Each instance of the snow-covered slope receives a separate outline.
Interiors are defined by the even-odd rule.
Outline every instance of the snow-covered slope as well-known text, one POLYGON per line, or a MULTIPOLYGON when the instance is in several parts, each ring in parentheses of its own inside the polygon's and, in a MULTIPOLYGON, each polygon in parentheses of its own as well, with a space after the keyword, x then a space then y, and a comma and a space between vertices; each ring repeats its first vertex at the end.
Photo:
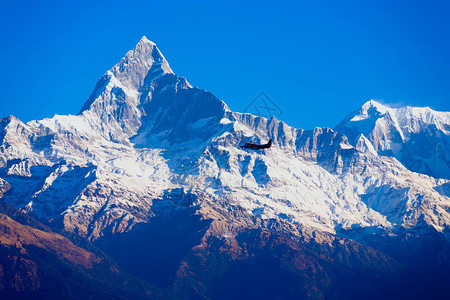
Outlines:
POLYGON ((230 235, 230 228, 255 226, 255 220, 271 220, 292 226, 303 226, 333 233, 339 228, 372 227, 394 230, 401 228, 414 229, 426 224, 442 232, 450 223, 450 200, 443 187, 449 181, 411 172, 394 158, 375 155, 377 151, 396 148, 389 143, 400 143, 406 138, 401 128, 411 119, 387 118, 383 121, 393 128, 388 137, 379 138, 379 145, 360 135, 355 149, 343 134, 328 128, 309 130, 296 129, 274 118, 269 119, 230 111, 226 104, 210 93, 190 85, 185 79, 174 74, 155 44, 143 37, 134 49, 100 79, 92 94, 77 116, 58 116, 25 124, 13 117, 1 119, 1 177, 11 187, 2 198, 39 218, 93 239, 109 233, 129 231, 136 223, 147 222, 158 212, 170 213, 183 206, 186 195, 194 195, 203 217, 213 220, 216 234, 230 235), (263 142, 273 139, 273 148, 256 151, 239 149, 240 144, 250 141, 263 142), (238 223, 226 220, 236 220, 236 215, 240 215, 238 223))
POLYGON ((394 156, 398 159, 410 170, 439 178, 450 179, 450 112, 439 112, 426 107, 410 107, 392 108, 370 99, 357 111, 349 115, 334 129, 347 135, 351 143, 361 150, 366 149, 372 153, 372 147, 378 154, 394 156), (370 141, 371 146, 366 141, 370 141))

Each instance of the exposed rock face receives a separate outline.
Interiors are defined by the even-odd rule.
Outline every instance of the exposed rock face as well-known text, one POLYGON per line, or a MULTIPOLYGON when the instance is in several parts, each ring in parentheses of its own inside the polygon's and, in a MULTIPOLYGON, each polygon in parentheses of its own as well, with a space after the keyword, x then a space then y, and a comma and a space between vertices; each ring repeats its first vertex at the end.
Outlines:
MULTIPOLYGON (((412 108, 394 110, 369 101, 359 113, 348 118, 336 128, 296 129, 274 118, 269 119, 230 111, 226 104, 210 93, 190 85, 187 80, 174 74, 156 45, 144 37, 122 60, 102 77, 78 115, 61 116, 24 123, 13 117, 0 119, 0 198, 54 228, 63 229, 93 241, 130 273, 165 290, 167 297, 225 298, 242 287, 231 278, 252 279, 246 291, 273 298, 275 292, 287 298, 300 295, 304 298, 367 298, 371 295, 394 298, 415 295, 401 290, 404 283, 398 279, 407 273, 409 261, 401 261, 398 253, 386 255, 385 240, 394 239, 402 246, 403 236, 419 237, 430 232, 445 238, 450 221, 449 171, 429 162, 448 162, 448 114, 412 108), (243 142, 265 142, 270 139, 274 142, 270 149, 256 151, 239 149, 243 142), (414 161, 422 161, 431 171, 425 173, 442 179, 416 173, 414 161), (342 278, 361 281, 361 290, 341 283, 342 278), (373 235, 381 240, 376 243, 368 243, 373 235), (398 161, 410 154, 414 159, 404 158, 411 164, 398 161), (424 148, 423 143, 432 144, 431 150, 424 148), (368 288, 371 282, 381 289, 368 288), (236 284, 227 291, 226 285, 236 284)), ((443 260, 447 249, 443 241, 443 260)), ((446 260, 443 269, 450 265, 446 260)))

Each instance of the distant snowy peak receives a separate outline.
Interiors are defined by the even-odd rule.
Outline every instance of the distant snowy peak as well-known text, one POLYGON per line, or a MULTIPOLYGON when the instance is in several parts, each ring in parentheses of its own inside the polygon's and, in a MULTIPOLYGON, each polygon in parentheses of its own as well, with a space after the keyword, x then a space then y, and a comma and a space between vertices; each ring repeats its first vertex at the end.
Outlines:
POLYGON ((371 149, 375 150, 378 154, 394 156, 411 170, 438 177, 450 178, 450 112, 441 112, 435 111, 428 107, 407 107, 393 108, 370 99, 357 111, 348 115, 342 122, 335 127, 336 130, 347 135, 354 146, 361 150, 372 152, 371 149), (362 134, 365 139, 360 139, 362 134))
POLYGON ((407 136, 411 133, 418 133, 423 127, 423 125, 435 125, 437 129, 450 134, 450 112, 443 112, 435 111, 428 107, 412 107, 408 106, 397 108, 393 108, 373 100, 369 100, 358 111, 350 114, 337 127, 344 125, 349 125, 352 127, 358 128, 361 132, 366 130, 365 135, 374 128, 366 125, 375 125, 376 120, 384 117, 386 118, 390 118, 395 126, 398 126, 401 130, 402 135, 407 136), (363 121, 371 119, 373 122, 363 122, 363 121))
POLYGON ((370 100, 364 104, 358 112, 358 113, 351 117, 350 121, 355 122, 364 120, 370 118, 375 117, 379 117, 383 115, 387 112, 392 110, 392 109, 379 103, 374 100, 370 100))
POLYGON ((343 133, 348 136, 350 141, 355 145, 359 143, 360 145, 367 144, 367 141, 360 140, 361 133, 374 145, 366 149, 374 148, 376 152, 385 151, 391 151, 398 148, 398 144, 404 143, 405 137, 396 117, 396 110, 373 100, 367 102, 357 111, 348 115, 335 129, 336 130, 343 133))

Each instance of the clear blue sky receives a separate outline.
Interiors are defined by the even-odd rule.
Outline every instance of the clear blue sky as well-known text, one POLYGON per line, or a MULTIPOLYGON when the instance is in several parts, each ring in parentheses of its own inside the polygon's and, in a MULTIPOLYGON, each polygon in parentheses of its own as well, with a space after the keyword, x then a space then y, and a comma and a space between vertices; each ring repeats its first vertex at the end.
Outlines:
POLYGON ((302 128, 321 126, 333 127, 348 113, 356 109, 371 98, 398 105, 429 106, 437 110, 450 111, 450 1, 261 1, 244 4, 239 1, 65 1, 17 1, 3 0, 0 15, 0 89, 1 93, 0 116, 14 115, 25 121, 61 114, 76 114, 89 96, 99 78, 145 35, 157 44, 176 74, 186 77, 191 84, 210 91, 227 103, 232 110, 243 111, 249 102, 261 91, 265 91, 283 111, 281 118, 291 125, 302 128))

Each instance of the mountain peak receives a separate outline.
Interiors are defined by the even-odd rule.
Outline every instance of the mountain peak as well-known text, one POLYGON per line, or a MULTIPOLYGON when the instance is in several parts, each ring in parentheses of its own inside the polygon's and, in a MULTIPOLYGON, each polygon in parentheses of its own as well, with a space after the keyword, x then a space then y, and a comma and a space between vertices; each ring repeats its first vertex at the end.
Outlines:
MULTIPOLYGON (((154 43, 143 36, 133 49, 128 51, 122 59, 113 67, 103 75, 98 82, 93 92, 81 109, 79 113, 80 114, 89 109, 94 102, 98 99, 102 99, 102 94, 114 91, 119 93, 116 98, 120 99, 124 98, 124 94, 128 94, 128 98, 132 98, 136 100, 136 96, 139 90, 143 87, 145 82, 151 82, 166 74, 174 74, 164 56, 154 43)), ((97 110, 105 105, 99 104, 97 110)))
POLYGON ((138 41, 138 45, 141 44, 147 44, 156 45, 155 43, 149 40, 146 36, 142 36, 139 42, 138 41))
POLYGON ((390 107, 383 104, 375 100, 372 99, 363 104, 363 105, 361 108, 360 112, 365 113, 366 113, 370 111, 376 111, 381 114, 384 114, 390 110, 390 107))
POLYGON ((374 100, 370 100, 363 104, 359 110, 349 115, 339 124, 334 129, 348 136, 357 149, 361 142, 357 136, 362 133, 372 144, 378 154, 394 156, 402 162, 408 169, 439 178, 450 178, 450 173, 447 140, 450 135, 450 113, 434 111, 428 107, 415 107, 407 106, 394 108, 380 103, 374 100), (429 145, 437 145, 432 147, 429 145))
POLYGON ((109 72, 126 86, 130 86, 134 88, 139 89, 143 84, 145 77, 150 73, 152 74, 157 73, 158 77, 167 73, 174 74, 167 61, 158 48, 155 43, 154 43, 143 36, 134 48, 134 49, 128 51, 126 54, 109 72))
POLYGON ((387 113, 390 109, 388 106, 386 106, 375 100, 372 99, 363 104, 359 110, 346 117, 350 121, 360 121, 375 117, 377 118, 387 113))

